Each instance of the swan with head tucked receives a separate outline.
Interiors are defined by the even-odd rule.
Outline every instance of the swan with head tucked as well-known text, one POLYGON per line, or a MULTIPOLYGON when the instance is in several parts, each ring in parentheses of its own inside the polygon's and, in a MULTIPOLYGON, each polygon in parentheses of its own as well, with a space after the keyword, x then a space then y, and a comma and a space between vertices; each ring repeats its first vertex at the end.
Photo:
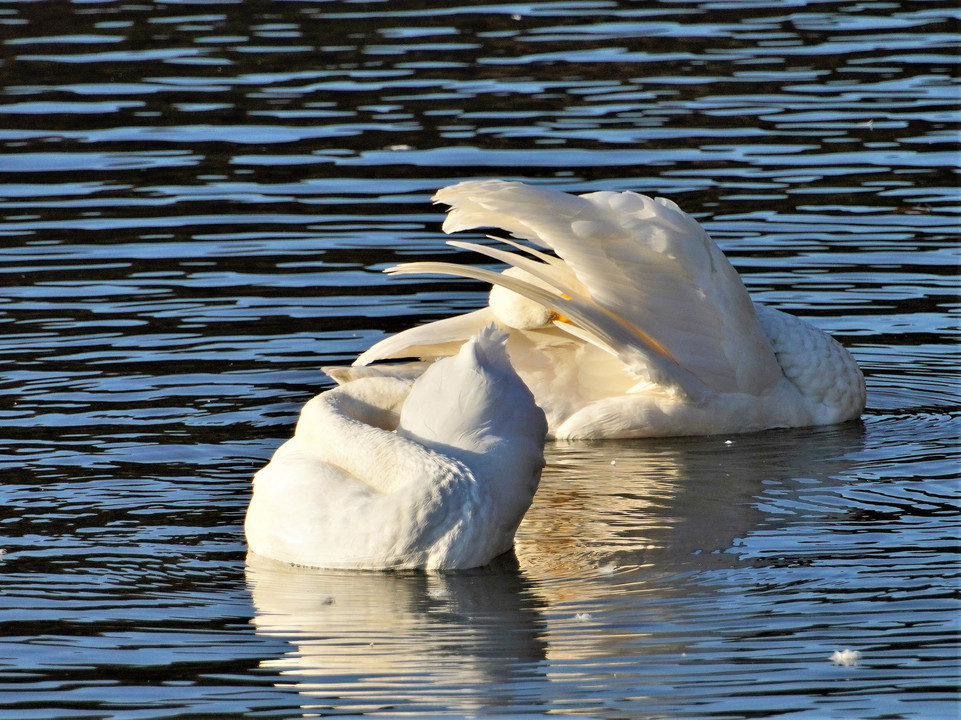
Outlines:
POLYGON ((370 377, 343 384, 313 398, 303 408, 293 437, 278 448, 268 465, 256 474, 244 527, 249 547, 253 553, 289 563, 322 568, 442 570, 482 566, 512 548, 516 529, 530 506, 542 472, 546 419, 511 366, 505 349, 506 333, 489 326, 462 345, 456 355, 434 362, 413 384, 395 377, 370 377))
POLYGON ((700 225, 671 201, 627 192, 596 192, 579 196, 514 182, 490 180, 463 182, 440 190, 432 200, 451 206, 442 228, 448 233, 480 227, 499 227, 552 253, 501 238, 507 248, 453 241, 448 244, 484 255, 511 266, 501 274, 473 266, 442 262, 411 262, 388 269, 393 274, 426 273, 453 275, 485 281, 493 285, 487 308, 412 328, 378 342, 347 368, 328 370, 337 381, 389 371, 367 366, 377 360, 407 357, 429 359, 450 354, 479 327, 492 321, 509 332, 508 349, 512 363, 547 415, 551 436, 558 438, 615 438, 748 432, 771 428, 831 424, 858 418, 865 405, 865 382, 854 358, 833 338, 796 317, 753 303, 735 269, 700 225))

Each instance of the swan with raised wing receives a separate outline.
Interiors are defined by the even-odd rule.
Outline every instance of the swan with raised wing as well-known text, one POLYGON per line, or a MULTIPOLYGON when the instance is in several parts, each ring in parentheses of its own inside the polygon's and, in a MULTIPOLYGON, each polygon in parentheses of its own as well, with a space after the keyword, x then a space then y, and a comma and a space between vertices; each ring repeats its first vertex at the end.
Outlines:
POLYGON ((596 192, 578 196, 515 182, 491 180, 463 182, 440 190, 433 200, 451 206, 442 229, 449 233, 480 227, 499 227, 534 246, 501 238, 502 247, 449 240, 449 245, 476 252, 511 266, 501 274, 475 266, 444 262, 410 262, 387 269, 392 274, 433 273, 477 279, 493 285, 487 308, 419 326, 383 339, 361 355, 350 368, 328 369, 338 383, 362 376, 404 372, 395 366, 368 366, 378 360, 402 358, 432 359, 452 353, 479 328, 493 321, 509 333, 508 350, 513 365, 547 415, 550 435, 557 438, 613 438, 750 432, 770 428, 831 424, 858 418, 865 405, 865 379, 850 353, 826 333, 791 315, 752 302, 739 275, 703 228, 671 201, 627 192, 596 192))
POLYGON ((457 354, 434 363, 412 383, 395 377, 364 378, 334 388, 315 397, 304 405, 293 437, 278 448, 268 465, 256 474, 244 527, 249 547, 255 554, 298 565, 327 568, 443 570, 481 566, 511 549, 516 530, 533 499, 542 470, 546 420, 530 392, 511 367, 505 348, 507 334, 488 326, 461 346, 457 354))

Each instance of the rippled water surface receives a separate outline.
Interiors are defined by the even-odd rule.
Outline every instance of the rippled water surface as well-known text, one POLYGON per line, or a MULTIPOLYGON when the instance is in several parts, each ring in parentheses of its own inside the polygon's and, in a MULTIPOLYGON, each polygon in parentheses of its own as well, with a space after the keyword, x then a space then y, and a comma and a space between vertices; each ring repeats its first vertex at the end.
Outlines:
POLYGON ((565 2, 478 3, 212 2, 0 3, 0 489, 0 716, 12 718, 276 717, 343 715, 574 715, 602 718, 749 717, 951 718, 958 707, 959 384, 958 375, 957 9, 949 2, 565 2), (493 175, 579 191, 630 189, 671 197, 708 227, 757 299, 804 317, 839 337, 862 363, 869 384, 868 408, 860 424, 723 438, 551 445, 542 485, 518 536, 516 557, 483 570, 444 576, 315 572, 247 560, 242 528, 251 476, 290 432, 302 403, 329 385, 319 366, 346 362, 387 333, 483 304, 484 288, 468 281, 387 277, 379 271, 399 260, 461 257, 444 244, 431 192, 450 182, 493 175), (828 656, 843 648, 862 652, 859 666, 836 666, 828 656))

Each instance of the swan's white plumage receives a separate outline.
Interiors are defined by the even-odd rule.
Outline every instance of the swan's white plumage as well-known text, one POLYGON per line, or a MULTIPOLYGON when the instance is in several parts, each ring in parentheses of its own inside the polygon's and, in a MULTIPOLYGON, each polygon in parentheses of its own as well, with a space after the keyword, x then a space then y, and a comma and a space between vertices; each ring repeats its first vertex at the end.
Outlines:
POLYGON ((827 334, 777 310, 754 305, 735 269, 699 224, 670 201, 630 193, 598 192, 577 196, 509 181, 467 181, 438 191, 433 200, 452 206, 443 226, 447 233, 479 227, 498 227, 556 253, 552 255, 503 240, 513 250, 452 241, 452 245, 484 254, 514 268, 503 274, 455 263, 415 262, 388 269, 393 273, 442 273, 483 280, 519 302, 520 296, 550 310, 553 321, 536 328, 536 314, 524 309, 519 323, 502 310, 510 302, 493 298, 488 308, 398 333, 369 348, 339 379, 350 377, 375 360, 412 356, 428 358, 449 354, 475 327, 492 319, 510 332, 508 347, 512 363, 546 413, 554 437, 621 437, 754 431, 767 428, 834 423, 856 418, 864 408, 864 378, 850 354, 827 334))
POLYGON ((257 473, 244 527, 251 551, 277 560, 314 567, 375 569, 396 568, 452 569, 481 566, 511 548, 515 531, 534 496, 542 466, 546 421, 528 389, 512 369, 505 350, 506 334, 489 326, 462 346, 457 354, 433 364, 412 385, 397 377, 367 377, 348 382, 312 399, 304 406, 293 437, 279 448, 267 466, 257 473))
POLYGON ((662 365, 657 347, 650 348, 644 338, 651 338, 679 366, 716 392, 742 391, 756 394, 772 387, 779 375, 776 362, 755 316, 752 303, 736 271, 698 223, 670 201, 631 193, 597 192, 578 197, 517 183, 489 182, 463 183, 440 190, 434 200, 452 206, 443 226, 446 233, 485 225, 500 227, 537 244, 554 249, 579 283, 558 288, 590 308, 599 325, 615 336, 620 349, 643 349, 645 364, 662 365), (617 320, 629 323, 637 338, 620 331, 617 320))

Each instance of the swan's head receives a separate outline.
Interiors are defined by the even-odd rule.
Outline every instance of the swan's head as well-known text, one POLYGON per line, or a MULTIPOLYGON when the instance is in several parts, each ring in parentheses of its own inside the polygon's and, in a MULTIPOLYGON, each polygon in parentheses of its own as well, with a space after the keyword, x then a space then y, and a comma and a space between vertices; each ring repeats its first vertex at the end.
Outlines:
MULTIPOLYGON (((489 295, 489 305, 494 315, 501 324, 511 328, 523 330, 538 329, 551 325, 557 316, 554 312, 536 302, 498 285, 493 285, 489 295)), ((519 279, 555 293, 553 288, 528 272, 517 267, 511 267, 504 271, 504 275, 519 279)))
POLYGON ((439 360, 429 367, 414 384, 402 410, 397 433, 445 453, 460 449, 462 457, 472 453, 487 454, 497 448, 511 448, 506 455, 517 453, 513 460, 525 465, 535 460, 539 467, 543 462, 543 445, 547 429, 544 413, 535 403, 533 395, 511 366, 506 350, 507 333, 490 325, 464 344, 456 355, 439 360))

